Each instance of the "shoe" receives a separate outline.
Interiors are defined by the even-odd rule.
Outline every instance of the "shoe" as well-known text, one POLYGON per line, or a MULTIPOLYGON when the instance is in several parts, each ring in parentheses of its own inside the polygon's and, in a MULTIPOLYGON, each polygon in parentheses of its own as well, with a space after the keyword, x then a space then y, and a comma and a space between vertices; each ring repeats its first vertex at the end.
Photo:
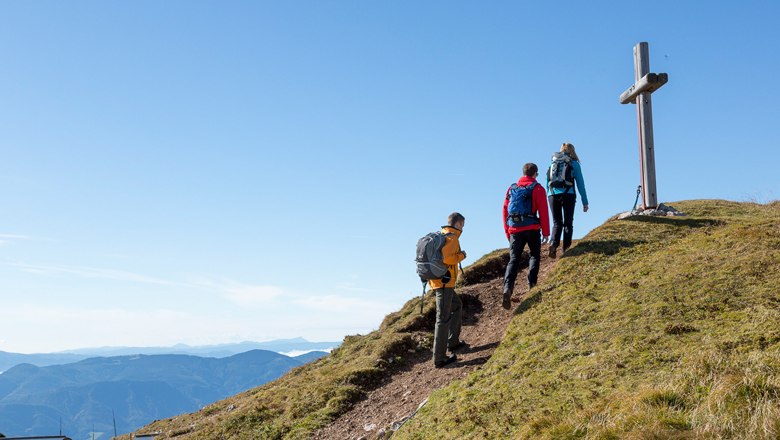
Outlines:
POLYGON ((557 246, 550 246, 549 249, 549 257, 555 259, 557 255, 557 246))
POLYGON ((535 287, 536 285, 536 283, 529 283, 529 291, 535 287))
POLYGON ((504 292, 503 298, 502 305, 503 308, 508 310, 511 306, 511 295, 513 295, 509 292, 504 292))
POLYGON ((469 348, 469 344, 466 342, 462 340, 459 341, 453 346, 449 347, 450 352, 453 352, 457 350, 469 348))
POLYGON ((442 368, 447 365, 448 365, 457 361, 457 357, 455 354, 451 354, 451 355, 447 357, 442 361, 435 361, 434 364, 435 368, 442 368))

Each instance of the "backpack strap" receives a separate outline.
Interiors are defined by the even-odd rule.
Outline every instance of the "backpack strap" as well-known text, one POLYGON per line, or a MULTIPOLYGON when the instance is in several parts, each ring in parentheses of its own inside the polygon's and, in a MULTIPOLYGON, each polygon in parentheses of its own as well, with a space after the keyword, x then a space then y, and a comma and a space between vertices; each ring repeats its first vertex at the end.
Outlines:
POLYGON ((512 190, 513 190, 518 187, 517 183, 512 183, 508 189, 508 190, 506 194, 506 200, 509 200, 511 195, 512 190))

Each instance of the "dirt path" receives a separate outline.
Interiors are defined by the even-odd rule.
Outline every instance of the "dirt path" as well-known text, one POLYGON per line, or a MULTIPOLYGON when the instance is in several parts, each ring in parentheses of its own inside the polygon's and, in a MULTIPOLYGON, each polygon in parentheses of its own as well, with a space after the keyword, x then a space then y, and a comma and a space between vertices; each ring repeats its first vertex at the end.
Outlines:
MULTIPOLYGON (((414 412, 431 392, 447 385, 453 380, 462 378, 488 361, 495 349, 503 338, 505 330, 512 316, 514 308, 527 293, 526 279, 527 267, 518 274, 517 285, 513 298, 513 309, 508 311, 501 307, 502 282, 500 278, 484 283, 467 286, 457 289, 464 303, 463 325, 460 338, 470 344, 469 348, 457 352, 458 362, 439 370, 433 367, 430 352, 419 352, 408 355, 407 367, 389 378, 378 388, 368 393, 367 397, 330 425, 316 432, 312 438, 319 440, 331 439, 350 440, 383 438, 393 424, 397 425, 414 412)), ((542 282, 555 261, 546 257, 547 249, 545 245, 542 250, 539 278, 542 282)))

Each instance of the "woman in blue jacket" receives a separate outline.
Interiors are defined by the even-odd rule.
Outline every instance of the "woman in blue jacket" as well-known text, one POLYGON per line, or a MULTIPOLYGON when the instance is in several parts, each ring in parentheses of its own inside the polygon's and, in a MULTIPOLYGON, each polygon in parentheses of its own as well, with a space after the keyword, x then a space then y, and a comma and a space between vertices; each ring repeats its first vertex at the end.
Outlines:
POLYGON ((559 152, 554 154, 552 158, 552 164, 547 174, 548 203, 552 212, 553 223, 549 253, 550 258, 556 258, 562 232, 563 234, 563 241, 562 254, 570 247, 573 233, 573 220, 576 201, 575 183, 577 190, 582 198, 583 212, 588 212, 588 200, 580 163, 572 143, 563 143, 559 152))

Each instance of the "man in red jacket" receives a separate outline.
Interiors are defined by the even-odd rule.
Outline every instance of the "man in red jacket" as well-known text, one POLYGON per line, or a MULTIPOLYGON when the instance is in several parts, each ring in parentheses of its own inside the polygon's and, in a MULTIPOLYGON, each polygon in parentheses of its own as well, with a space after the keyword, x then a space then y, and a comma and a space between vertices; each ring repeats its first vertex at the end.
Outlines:
POLYGON ((528 278, 529 290, 536 285, 538 276, 541 244, 548 241, 550 233, 548 207, 545 188, 537 183, 538 167, 532 163, 526 163, 523 168, 523 175, 516 184, 508 189, 503 207, 503 218, 505 232, 510 243, 510 260, 507 266, 504 279, 503 296, 502 306, 506 309, 510 308, 515 281, 520 267, 520 260, 524 247, 528 243, 530 253, 528 278))

